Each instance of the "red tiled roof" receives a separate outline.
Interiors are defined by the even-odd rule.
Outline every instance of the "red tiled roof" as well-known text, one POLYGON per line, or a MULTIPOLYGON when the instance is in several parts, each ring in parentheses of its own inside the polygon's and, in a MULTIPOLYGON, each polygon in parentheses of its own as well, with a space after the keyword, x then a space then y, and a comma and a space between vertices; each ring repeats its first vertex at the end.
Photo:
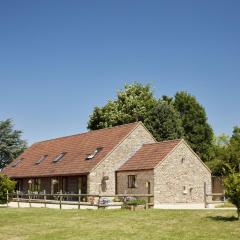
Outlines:
POLYGON ((12 163, 10 165, 3 169, 3 174, 4 173, 11 177, 26 177, 37 176, 70 175, 88 173, 122 141, 132 131, 138 126, 139 122, 135 123, 127 124, 115 127, 92 131, 76 135, 58 138, 41 142, 35 143, 23 153, 12 163), (92 160, 85 160, 87 156, 99 147, 103 148, 92 160), (57 163, 52 162, 55 157, 63 152, 66 152, 65 156, 57 163), (49 156, 39 164, 35 164, 44 154, 49 156), (24 159, 15 167, 11 166, 20 159, 24 159))
POLYGON ((165 141, 157 143, 148 144, 144 144, 129 160, 118 169, 118 171, 139 170, 143 170, 152 169, 170 153, 181 141, 182 140, 172 140, 168 141, 165 141))

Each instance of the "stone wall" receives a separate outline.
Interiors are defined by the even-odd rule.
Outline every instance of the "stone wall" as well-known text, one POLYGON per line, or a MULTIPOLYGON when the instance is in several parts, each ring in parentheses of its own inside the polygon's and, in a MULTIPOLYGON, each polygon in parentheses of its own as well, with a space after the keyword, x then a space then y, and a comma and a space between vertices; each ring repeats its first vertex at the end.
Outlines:
POLYGON ((150 182, 150 194, 153 194, 154 186, 153 188, 154 184, 153 178, 154 180, 153 171, 154 170, 143 170, 139 171, 129 171, 117 172, 117 193, 120 194, 126 194, 124 193, 133 194, 148 194, 148 187, 146 186, 146 182, 150 182), (135 175, 136 177, 136 187, 134 188, 128 188, 128 175, 135 175))
POLYGON ((201 161, 187 145, 183 140, 168 157, 155 168, 154 173, 154 201, 155 205, 167 203, 204 203, 204 181, 207 185, 207 191, 211 193, 211 174, 201 161))
POLYGON ((155 141, 152 136, 145 128, 142 124, 139 124, 123 142, 106 158, 88 175, 88 193, 93 194, 101 193, 110 194, 115 194, 115 187, 116 189, 115 180, 115 173, 119 168, 121 166, 145 143, 154 143, 155 141), (102 184, 103 177, 108 177, 108 180, 106 180, 106 192, 101 188, 102 184))

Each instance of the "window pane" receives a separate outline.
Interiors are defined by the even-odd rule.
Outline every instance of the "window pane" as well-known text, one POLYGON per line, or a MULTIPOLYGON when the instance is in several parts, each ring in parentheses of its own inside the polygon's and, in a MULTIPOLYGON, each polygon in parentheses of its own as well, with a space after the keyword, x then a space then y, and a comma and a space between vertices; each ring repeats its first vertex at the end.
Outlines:
POLYGON ((39 164, 43 161, 49 156, 47 155, 42 156, 39 160, 37 160, 35 164, 39 164))
POLYGON ((86 160, 90 160, 94 158, 103 148, 101 147, 96 148, 91 154, 89 154, 86 158, 86 160))
POLYGON ((135 188, 136 186, 136 176, 134 175, 128 175, 128 188, 135 188))
POLYGON ((56 157, 53 161, 53 162, 57 162, 63 158, 66 153, 62 153, 56 157))

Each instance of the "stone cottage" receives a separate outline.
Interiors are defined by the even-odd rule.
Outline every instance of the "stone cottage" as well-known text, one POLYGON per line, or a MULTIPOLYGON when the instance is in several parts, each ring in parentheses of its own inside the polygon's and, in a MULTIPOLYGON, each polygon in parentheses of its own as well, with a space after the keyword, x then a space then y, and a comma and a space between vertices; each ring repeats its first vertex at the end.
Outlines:
POLYGON ((95 194, 113 194, 130 193, 143 194, 147 193, 154 194, 154 202, 155 208, 166 203, 191 203, 202 204, 204 197, 203 191, 204 181, 211 192, 211 172, 187 144, 184 140, 167 141, 158 143, 141 122, 136 122, 115 127, 98 130, 70 136, 39 142, 34 144, 23 153, 14 161, 10 165, 3 169, 3 173, 16 180, 18 190, 24 192, 29 191, 40 191, 44 190, 48 193, 55 193, 61 190, 65 193, 78 193, 79 189, 82 193, 95 194))

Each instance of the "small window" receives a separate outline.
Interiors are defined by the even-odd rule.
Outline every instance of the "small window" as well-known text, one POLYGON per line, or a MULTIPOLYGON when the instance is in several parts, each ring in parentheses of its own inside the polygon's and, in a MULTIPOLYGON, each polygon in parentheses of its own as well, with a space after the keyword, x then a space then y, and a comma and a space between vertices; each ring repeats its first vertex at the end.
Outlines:
POLYGON ((59 155, 54 159, 53 160, 54 163, 58 162, 67 154, 64 152, 59 155))
POLYGON ((136 188, 136 176, 134 175, 128 175, 128 188, 136 188))
POLYGON ((90 160, 94 158, 103 148, 101 147, 96 148, 91 154, 87 154, 89 155, 86 157, 86 160, 90 160))
POLYGON ((45 160, 48 156, 49 155, 45 155, 43 156, 34 163, 37 165, 41 163, 41 162, 45 160))
POLYGON ((182 156, 181 163, 183 164, 185 160, 184 156, 183 158, 182 156))
POLYGON ((17 160, 13 163, 12 164, 12 165, 10 166, 15 167, 25 158, 20 158, 22 159, 17 160))

